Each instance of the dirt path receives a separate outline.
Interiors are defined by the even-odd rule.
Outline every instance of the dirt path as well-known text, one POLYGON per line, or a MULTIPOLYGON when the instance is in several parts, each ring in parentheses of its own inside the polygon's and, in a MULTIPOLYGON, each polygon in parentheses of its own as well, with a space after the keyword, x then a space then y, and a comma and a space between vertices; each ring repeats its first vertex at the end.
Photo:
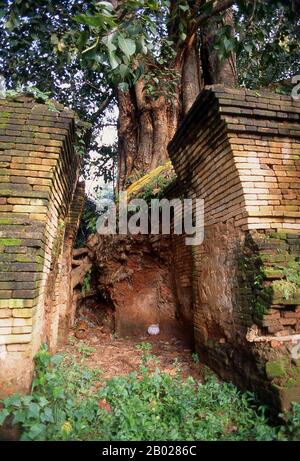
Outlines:
POLYGON ((179 364, 182 371, 183 377, 192 376, 197 380, 201 380, 201 376, 202 366, 195 362, 191 351, 178 338, 162 338, 159 336, 144 336, 139 338, 121 339, 114 336, 108 333, 104 334, 101 332, 101 328, 95 327, 90 329, 85 339, 79 340, 75 337, 74 332, 71 332, 67 344, 58 352, 71 354, 75 358, 91 368, 96 368, 102 371, 102 377, 106 379, 127 374, 138 369, 141 363, 141 358, 142 352, 136 347, 142 343, 151 343, 152 347, 150 353, 156 356, 159 361, 158 365, 161 370, 172 375, 175 373, 174 363, 179 364))

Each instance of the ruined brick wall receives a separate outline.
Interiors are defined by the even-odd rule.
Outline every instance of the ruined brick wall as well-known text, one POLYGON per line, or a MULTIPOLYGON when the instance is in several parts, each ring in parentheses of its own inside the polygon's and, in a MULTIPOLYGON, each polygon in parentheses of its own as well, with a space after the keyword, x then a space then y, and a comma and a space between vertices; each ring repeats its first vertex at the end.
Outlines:
POLYGON ((78 230, 85 201, 85 188, 84 183, 78 182, 74 195, 66 220, 66 224, 61 259, 61 266, 60 275, 57 279, 57 292, 59 293, 58 306, 59 317, 57 341, 59 345, 63 344, 66 340, 69 328, 73 326, 75 321, 76 303, 73 296, 74 288, 72 273, 73 249, 74 241, 78 230))
POLYGON ((183 321, 186 335, 190 336, 192 343, 193 333, 193 298, 192 294, 193 278, 192 279, 193 263, 192 252, 190 246, 185 245, 185 235, 171 235, 171 245, 173 260, 172 268, 174 275, 174 283, 178 304, 178 309, 180 317, 183 321))
POLYGON ((51 350, 56 349, 60 316, 64 317, 61 300, 60 280, 66 239, 73 240, 68 228, 76 225, 79 211, 70 207, 73 200, 79 173, 79 158, 74 152, 74 114, 58 105, 39 104, 33 99, 22 96, 12 99, 0 100, 0 227, 0 398, 16 391, 27 391, 30 384, 33 365, 32 358, 39 348, 42 342, 46 342, 51 350))
MULTIPOLYGON (((169 243, 172 254, 172 262, 171 266, 174 283, 174 288, 178 304, 177 311, 182 323, 181 328, 185 337, 190 339, 190 343, 193 347, 193 339, 194 335, 193 330, 193 262, 192 247, 185 244, 186 235, 176 235, 174 232, 174 217, 176 216, 171 214, 171 230, 170 243, 169 243)), ((185 190, 182 183, 176 178, 166 189, 163 196, 169 200, 180 197, 182 198, 185 194, 185 190)))
POLYGON ((300 214, 299 203, 300 174, 299 167, 300 143, 300 103, 288 97, 269 94, 259 95, 247 90, 228 90, 219 85, 203 90, 170 145, 170 155, 180 182, 190 198, 203 198, 205 202, 205 238, 203 244, 193 247, 193 294, 194 326, 196 347, 205 361, 223 377, 233 380, 242 387, 253 389, 277 407, 287 406, 291 400, 300 400, 300 368, 293 348, 300 342, 299 329, 299 275, 300 214))

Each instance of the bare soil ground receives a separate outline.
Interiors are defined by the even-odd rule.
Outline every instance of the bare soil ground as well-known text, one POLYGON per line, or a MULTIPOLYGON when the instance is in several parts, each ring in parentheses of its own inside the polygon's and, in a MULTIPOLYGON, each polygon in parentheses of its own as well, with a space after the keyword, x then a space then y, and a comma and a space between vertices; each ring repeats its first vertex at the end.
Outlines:
POLYGON ((134 338, 119 338, 109 333, 103 333, 101 327, 94 327, 89 329, 85 339, 78 340, 72 330, 67 343, 59 352, 70 354, 78 361, 93 369, 100 369, 102 372, 102 378, 109 379, 118 376, 126 375, 138 369, 141 363, 142 352, 136 347, 142 343, 151 343, 152 347, 150 353, 156 356, 159 361, 157 365, 161 370, 171 375, 176 373, 175 364, 179 364, 183 377, 192 376, 198 381, 201 380, 203 368, 200 363, 196 363, 191 350, 179 339, 172 337, 150 336, 150 335, 134 338))

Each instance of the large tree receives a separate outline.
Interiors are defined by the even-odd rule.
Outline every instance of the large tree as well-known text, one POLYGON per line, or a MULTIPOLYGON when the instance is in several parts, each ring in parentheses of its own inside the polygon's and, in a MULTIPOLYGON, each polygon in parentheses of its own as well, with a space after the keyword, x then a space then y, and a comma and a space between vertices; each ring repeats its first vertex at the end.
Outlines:
POLYGON ((86 138, 88 142, 94 140, 97 129, 107 122, 107 110, 116 102, 119 110, 118 188, 124 188, 130 182, 167 159, 167 145, 179 123, 194 101, 204 84, 223 83, 230 86, 241 83, 255 88, 288 77, 299 72, 299 1, 213 0, 113 0, 109 1, 51 0, 38 1, 30 0, 7 1, 2 15, 5 26, 0 34, 1 53, 0 65, 10 85, 29 81, 76 109, 81 116, 91 121, 93 125, 86 138))
MULTIPOLYGON (((199 28, 202 22, 200 10, 202 2, 193 2, 185 0, 166 2, 138 2, 148 6, 129 8, 122 5, 114 7, 122 21, 117 23, 123 27, 117 32, 117 37, 111 39, 115 47, 117 42, 126 57, 124 71, 129 73, 128 90, 127 83, 119 85, 117 92, 118 105, 120 113, 119 120, 119 188, 125 188, 129 181, 150 170, 168 159, 167 146, 174 135, 179 123, 190 108, 204 85, 223 82, 230 86, 236 83, 235 59, 233 54, 222 63, 212 45, 219 25, 232 24, 232 14, 228 11, 225 16, 204 25, 199 34, 199 28), (140 37, 138 42, 131 37, 136 34, 140 37), (141 46, 138 55, 134 50, 141 46), (132 49, 125 50, 127 43, 132 49), (138 74, 142 65, 141 76, 138 74), (133 76, 134 84, 130 84, 133 76), (133 56, 130 61, 131 51, 133 56)), ((217 12, 216 6, 201 14, 214 16, 217 12)), ((224 13, 231 2, 221 2, 224 13)))

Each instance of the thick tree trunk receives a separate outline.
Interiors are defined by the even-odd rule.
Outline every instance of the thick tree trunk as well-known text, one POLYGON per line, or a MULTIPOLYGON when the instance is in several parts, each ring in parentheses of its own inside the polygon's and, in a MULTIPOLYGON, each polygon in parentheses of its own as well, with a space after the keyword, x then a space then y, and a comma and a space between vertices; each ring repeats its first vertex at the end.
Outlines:
POLYGON ((167 145, 174 135, 180 121, 190 108, 198 95, 201 87, 200 76, 200 60, 195 45, 183 51, 181 60, 173 66, 181 75, 181 80, 171 101, 163 96, 151 100, 146 96, 143 79, 139 81, 134 88, 127 92, 118 91, 119 123, 118 129, 119 135, 118 191, 123 190, 131 183, 154 168, 168 160, 167 145))
MULTIPOLYGON (((190 37, 184 47, 178 48, 177 55, 172 67, 181 77, 176 92, 171 101, 162 96, 155 100, 147 97, 142 79, 128 92, 118 92, 119 117, 119 139, 118 192, 125 189, 133 182, 151 170, 168 160, 167 146, 174 135, 179 124, 194 102, 203 86, 215 83, 223 83, 229 86, 234 86, 236 82, 235 61, 234 57, 221 63, 213 47, 213 41, 216 31, 216 26, 204 26, 201 32, 201 46, 199 46, 197 33, 190 37)), ((232 16, 230 12, 226 17, 226 23, 232 21, 232 16)))
MULTIPOLYGON (((201 38, 201 58, 203 73, 203 78, 206 86, 207 85, 222 83, 227 86, 231 87, 235 86, 237 79, 236 63, 235 54, 232 52, 230 57, 224 61, 220 61, 217 51, 213 48, 217 26, 216 23, 210 22, 201 28, 200 34, 201 38)), ((223 22, 224 24, 233 25, 233 16, 231 10, 227 10, 225 14, 223 22)))
POLYGON ((172 137, 176 129, 178 121, 178 110, 176 100, 179 99, 179 88, 178 95, 171 104, 163 97, 151 101, 146 99, 144 88, 144 83, 142 79, 135 86, 134 90, 126 93, 119 92, 118 98, 120 115, 119 122, 119 190, 125 189, 129 184, 168 159, 167 150, 167 144, 172 137))

